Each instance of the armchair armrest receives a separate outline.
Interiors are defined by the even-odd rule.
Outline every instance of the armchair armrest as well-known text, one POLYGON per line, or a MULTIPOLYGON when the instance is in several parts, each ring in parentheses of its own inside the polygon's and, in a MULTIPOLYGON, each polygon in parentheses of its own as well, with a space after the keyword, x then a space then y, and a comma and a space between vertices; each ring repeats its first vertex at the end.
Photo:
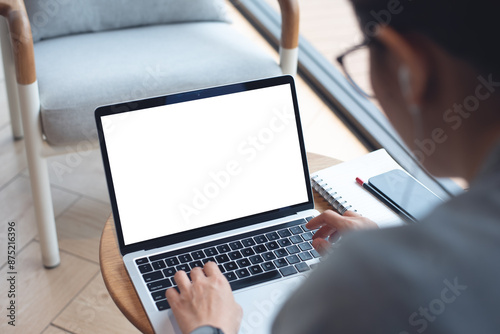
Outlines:
POLYGON ((6 18, 10 33, 16 72, 17 83, 24 85, 33 84, 36 80, 36 72, 34 56, 34 50, 30 24, 23 0, 0 0, 0 15, 6 18))
POLYGON ((298 47, 299 35, 299 7, 298 0, 278 0, 280 6, 281 12, 282 21, 281 42, 281 47, 287 49, 294 49, 298 47))

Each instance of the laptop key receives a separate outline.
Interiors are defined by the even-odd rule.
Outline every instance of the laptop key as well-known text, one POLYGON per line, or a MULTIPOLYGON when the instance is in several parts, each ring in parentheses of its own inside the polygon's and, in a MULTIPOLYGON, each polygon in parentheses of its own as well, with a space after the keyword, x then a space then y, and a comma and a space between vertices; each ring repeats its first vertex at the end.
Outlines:
POLYGON ((250 275, 249 271, 245 268, 241 268, 243 269, 239 269, 235 271, 236 275, 240 278, 244 278, 250 276, 250 275))
POLYGON ((280 238, 278 234, 275 232, 270 232, 272 233, 267 233, 266 236, 270 242, 271 241, 278 240, 280 238))
POLYGON ((237 266, 236 262, 229 262, 225 264, 224 263, 224 268, 228 271, 230 271, 238 269, 238 264, 237 266))
POLYGON ((222 267, 224 266, 219 264, 218 267, 222 274, 223 273, 226 271, 224 267, 222 267))
POLYGON ((303 261, 307 261, 313 258, 311 254, 308 252, 305 252, 298 254, 299 258, 303 261))
POLYGON ((164 261, 162 260, 154 262, 153 261, 152 265, 155 270, 159 270, 167 267, 166 266, 166 265, 164 261))
POLYGON ((266 252, 269 250, 265 247, 266 246, 261 244, 259 245, 253 247, 253 248, 256 253, 259 253, 266 252))
POLYGON ((176 257, 172 257, 172 258, 165 259, 165 262, 169 267, 177 265, 180 263, 176 257))
POLYGON ((233 291, 251 286, 262 283, 268 282, 272 280, 278 279, 282 277, 278 271, 277 270, 273 270, 261 274, 253 275, 249 277, 242 279, 230 282, 231 287, 233 291))
POLYGON ((251 264, 249 260, 245 258, 241 259, 236 261, 239 267, 242 268, 250 266, 251 264))
POLYGON ((295 235, 300 234, 304 233, 303 232, 302 228, 299 226, 294 226, 289 228, 290 232, 295 235))
POLYGON ((266 271, 269 271, 277 268, 276 267, 272 262, 267 262, 262 264, 261 263, 261 267, 266 271))
POLYGON ((291 254, 295 254, 300 252, 299 248, 295 245, 291 246, 290 246, 285 249, 291 254))
POLYGON ((315 258, 318 258, 322 256, 314 249, 310 251, 311 255, 315 258))
POLYGON ((166 289, 162 289, 164 290, 161 290, 151 293, 151 297, 152 296, 154 301, 158 301, 164 299, 166 299, 165 292, 166 294, 166 289))
POLYGON ((299 235, 295 235, 291 237, 290 236, 290 241, 294 244, 302 243, 303 241, 302 237, 299 235))
POLYGON ((286 257, 287 262, 291 264, 295 264, 300 262, 300 260, 296 255, 292 255, 288 257, 286 257))
POLYGON ((179 260, 181 263, 185 263, 193 261, 193 260, 190 254, 183 254, 178 256, 179 260))
POLYGON ((276 257, 273 252, 269 252, 262 254, 263 259, 266 261, 270 261, 276 259, 276 257))
POLYGON ((203 264, 202 262, 198 260, 199 261, 194 261, 190 263, 189 264, 190 268, 193 269, 196 267, 198 267, 203 268, 203 264))
POLYGON ((278 232, 278 233, 282 239, 283 238, 288 237, 292 235, 290 231, 288 229, 284 229, 279 231, 278 232))
POLYGON ((143 278, 146 283, 150 282, 163 278, 163 275, 161 271, 156 271, 154 272, 148 273, 143 275, 143 278))
POLYGON ((192 252, 191 255, 194 260, 198 260, 204 258, 205 258, 205 253, 204 255, 203 251, 199 250, 199 251, 192 252))
POLYGON ((255 256, 251 256, 249 259, 252 264, 256 264, 264 262, 263 258, 259 255, 253 255, 255 256))
POLYGON ((176 267, 177 272, 178 271, 182 271, 180 270, 187 272, 191 271, 190 270, 190 267, 186 264, 182 264, 176 267))
POLYGON ((310 270, 309 266, 306 263, 302 262, 303 263, 296 264, 295 267, 299 272, 305 272, 310 270))
POLYGON ((236 280, 237 278, 236 274, 233 272, 227 272, 223 274, 227 279, 230 282, 236 280))
POLYGON ((204 254, 205 253, 207 257, 211 257, 217 255, 218 253, 218 252, 215 247, 210 247, 212 248, 208 248, 204 250, 204 254))
POLYGON ((233 260, 240 259, 242 258, 242 254, 238 251, 236 251, 228 253, 229 258, 233 260))
POLYGON ((143 258, 137 259, 135 261, 137 265, 140 265, 148 263, 149 261, 147 257, 143 258))
POLYGON ((277 241, 277 243, 282 247, 287 247, 293 244, 291 242, 288 238, 284 238, 277 241))
POLYGON ((175 268, 168 268, 163 270, 163 273, 165 277, 169 277, 174 276, 176 272, 175 268))
POLYGON ((246 247, 250 247, 256 245, 255 241, 251 238, 246 238, 248 239, 245 239, 241 241, 244 246, 246 247))
POLYGON ((254 239, 257 244, 261 244, 266 242, 268 241, 266 237, 263 235, 259 235, 255 237, 254 238, 254 239))
POLYGON ((141 265, 138 267, 140 272, 143 273, 145 273, 153 271, 153 270, 152 266, 148 263, 148 264, 141 265))
POLYGON ((238 250, 243 248, 243 244, 240 241, 237 241, 229 243, 230 248, 233 250, 238 250))
POLYGON ((250 266, 249 271, 250 271, 252 275, 259 274, 264 272, 262 268, 260 266, 256 265, 251 267, 250 266))
POLYGON ((161 311, 165 310, 170 309, 170 306, 167 300, 163 300, 158 302, 157 301, 156 305, 159 311, 161 311))
POLYGON ((284 277, 292 275, 297 273, 297 271, 293 266, 289 266, 287 267, 286 267, 279 269, 281 273, 284 277))
POLYGON ((300 244, 299 243, 299 248, 303 251, 310 250, 314 248, 307 242, 305 242, 300 244))
POLYGON ((309 217, 305 218, 307 222, 308 222, 314 218, 312 215, 311 217, 309 217))
POLYGON ((230 248, 227 244, 222 244, 224 245, 217 246, 217 249, 219 253, 226 253, 232 250, 230 248))
POLYGON ((147 284, 149 291, 151 291, 151 292, 159 290, 168 288, 172 286, 171 280, 167 278, 162 280, 152 282, 147 284))
POLYGON ((274 251, 275 255, 279 258, 284 257, 288 255, 288 253, 286 249, 278 249, 274 251))
POLYGON ((288 262, 285 259, 281 258, 282 259, 278 259, 274 261, 275 266, 278 268, 279 268, 283 267, 288 266, 288 262))
POLYGON ((222 255, 215 256, 216 261, 220 264, 223 263, 230 261, 229 257, 225 254, 220 254, 222 255))
POLYGON ((266 245, 269 250, 274 250, 280 248, 280 247, 276 241, 273 241, 266 244, 266 245))
POLYGON ((313 233, 312 232, 308 232, 306 233, 305 233, 301 235, 305 242, 306 241, 311 241, 313 237, 313 233))
POLYGON ((251 248, 245 248, 241 250, 242 255, 246 257, 247 257, 251 256, 255 254, 254 250, 251 248))

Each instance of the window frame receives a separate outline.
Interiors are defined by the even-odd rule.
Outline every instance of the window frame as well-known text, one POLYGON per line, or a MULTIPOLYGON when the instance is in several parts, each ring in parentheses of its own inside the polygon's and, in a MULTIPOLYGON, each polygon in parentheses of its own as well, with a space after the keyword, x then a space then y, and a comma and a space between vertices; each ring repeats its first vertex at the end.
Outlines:
MULTIPOLYGON (((298 73, 324 101, 336 115, 369 151, 383 148, 405 169, 426 186, 443 199, 448 199, 462 193, 463 189, 452 180, 448 178, 436 178, 419 165, 416 159, 383 113, 370 101, 358 93, 341 72, 337 69, 302 36, 299 36, 299 58, 298 73)), ((270 44, 274 48, 278 51, 281 32, 281 17, 272 7, 262 0, 229 0, 233 5, 259 32, 270 44)), ((342 143, 331 143, 340 145, 342 143)))

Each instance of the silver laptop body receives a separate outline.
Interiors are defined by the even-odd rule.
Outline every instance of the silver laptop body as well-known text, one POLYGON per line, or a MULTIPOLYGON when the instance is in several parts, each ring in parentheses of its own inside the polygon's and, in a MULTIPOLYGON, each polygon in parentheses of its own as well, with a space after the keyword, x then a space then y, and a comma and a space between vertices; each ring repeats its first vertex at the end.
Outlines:
POLYGON ((287 297, 303 279, 318 260, 318 254, 310 247, 312 232, 303 227, 307 221, 318 214, 314 207, 294 82, 292 77, 284 76, 99 107, 95 114, 103 159, 120 250, 129 275, 156 333, 180 333, 174 317, 164 296, 165 289, 176 285, 171 275, 178 270, 188 271, 209 261, 216 262, 229 280, 237 300, 243 308, 244 316, 240 333, 268 333, 275 314, 287 297))

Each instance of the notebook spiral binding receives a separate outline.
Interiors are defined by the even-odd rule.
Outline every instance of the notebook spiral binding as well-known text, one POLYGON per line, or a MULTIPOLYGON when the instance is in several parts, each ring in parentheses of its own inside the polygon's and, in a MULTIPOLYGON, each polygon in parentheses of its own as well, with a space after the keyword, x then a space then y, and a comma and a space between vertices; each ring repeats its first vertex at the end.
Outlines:
POLYGON ((311 179, 313 188, 341 215, 342 215, 353 207, 346 202, 348 201, 343 200, 342 196, 336 192, 322 179, 317 175, 311 176, 311 179))

